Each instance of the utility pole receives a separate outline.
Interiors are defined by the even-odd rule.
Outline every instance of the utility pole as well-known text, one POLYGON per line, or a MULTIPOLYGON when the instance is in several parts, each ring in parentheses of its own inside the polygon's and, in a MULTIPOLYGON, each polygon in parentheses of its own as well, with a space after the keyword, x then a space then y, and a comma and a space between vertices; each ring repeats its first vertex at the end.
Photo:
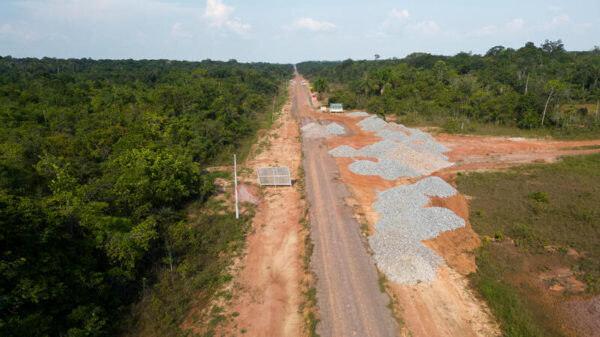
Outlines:
POLYGON ((234 154, 234 177, 235 197, 235 205, 236 215, 236 219, 239 219, 239 213, 238 198, 237 179, 237 169, 236 158, 236 154, 234 154))

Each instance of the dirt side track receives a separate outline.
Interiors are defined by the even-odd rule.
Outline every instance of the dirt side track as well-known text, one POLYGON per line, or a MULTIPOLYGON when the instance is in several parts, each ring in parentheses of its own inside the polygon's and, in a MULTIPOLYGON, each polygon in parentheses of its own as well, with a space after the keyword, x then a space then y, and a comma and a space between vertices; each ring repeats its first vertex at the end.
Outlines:
MULTIPOLYGON (((344 202, 350 195, 345 184, 339 181, 339 172, 335 161, 328 153, 328 149, 324 139, 303 138, 304 167, 306 176, 306 189, 310 205, 311 236, 315 246, 311 264, 317 278, 317 298, 320 317, 321 321, 316 330, 322 336, 392 336, 398 334, 398 327, 388 307, 389 297, 380 291, 377 271, 371 256, 367 252, 364 239, 361 234, 359 225, 353 217, 353 210, 344 202)), ((300 117, 303 125, 310 123, 313 119, 309 116, 312 111, 305 88, 298 85, 292 112, 300 117)), ((301 83, 302 79, 298 76, 297 83, 301 83)))

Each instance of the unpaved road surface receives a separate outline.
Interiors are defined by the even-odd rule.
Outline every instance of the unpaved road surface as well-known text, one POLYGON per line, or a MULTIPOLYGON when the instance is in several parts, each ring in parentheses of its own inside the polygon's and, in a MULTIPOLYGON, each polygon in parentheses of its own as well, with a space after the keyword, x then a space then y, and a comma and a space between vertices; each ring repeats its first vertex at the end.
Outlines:
MULTIPOLYGON (((389 282, 391 292, 395 297, 404 323, 404 335, 428 337, 481 336, 500 336, 500 331, 485 303, 477 297, 470 287, 466 276, 476 268, 472 250, 481 244, 479 238, 473 231, 468 221, 468 211, 467 202, 461 194, 448 198, 433 198, 430 206, 446 207, 465 219, 467 226, 451 231, 442 232, 437 238, 424 241, 426 245, 433 249, 448 263, 437 269, 435 281, 429 284, 405 285, 389 282)), ((356 212, 363 214, 370 227, 370 233, 374 232, 373 226, 380 217, 373 208, 373 204, 376 200, 376 190, 381 191, 403 184, 411 184, 420 179, 403 177, 393 181, 372 175, 358 175, 349 170, 349 165, 353 162, 353 158, 335 157, 340 174, 340 180, 349 186, 356 208, 356 212)), ((347 131, 347 137, 327 137, 328 148, 332 149, 342 145, 348 145, 357 149, 377 142, 381 140, 374 132, 363 131, 356 123, 362 119, 339 114, 322 114, 314 113, 315 118, 325 119, 344 125, 347 131)))
MULTIPOLYGON (((248 236, 245 254, 235 267, 233 283, 230 290, 234 297, 227 311, 227 317, 233 317, 216 332, 218 336, 296 337, 302 334, 302 317, 298 310, 302 297, 300 286, 303 274, 301 260, 302 241, 300 235, 301 226, 299 220, 303 215, 304 204, 297 186, 289 187, 267 187, 260 197, 256 195, 247 196, 247 201, 255 202, 258 198, 258 207, 252 224, 253 232, 248 236)), ((291 103, 283 107, 281 118, 275 122, 275 128, 259 140, 272 144, 251 158, 244 166, 252 169, 252 173, 242 174, 240 181, 257 184, 256 168, 268 166, 289 166, 293 180, 298 178, 298 171, 301 161, 301 147, 298 138, 298 121, 290 115, 291 103)), ((254 186, 245 190, 240 187, 241 197, 253 190, 259 190, 254 186)))
MULTIPOLYGON (((303 137, 304 166, 306 181, 306 190, 310 206, 310 215, 311 236, 314 243, 314 250, 311 263, 317 279, 316 283, 318 308, 321 321, 317 327, 317 331, 322 337, 335 336, 346 337, 393 336, 398 334, 398 328, 390 310, 386 307, 389 303, 389 297, 380 291, 377 272, 372 258, 367 252, 359 224, 353 217, 353 209, 346 205, 345 201, 350 195, 345 184, 338 181, 339 171, 334 159, 328 154, 328 148, 324 139, 303 137)), ((299 84, 296 89, 292 111, 294 115, 299 115, 303 126, 313 121, 311 116, 313 111, 309 101, 307 89, 299 84)), ((300 84, 303 80, 298 76, 295 81, 300 84)))

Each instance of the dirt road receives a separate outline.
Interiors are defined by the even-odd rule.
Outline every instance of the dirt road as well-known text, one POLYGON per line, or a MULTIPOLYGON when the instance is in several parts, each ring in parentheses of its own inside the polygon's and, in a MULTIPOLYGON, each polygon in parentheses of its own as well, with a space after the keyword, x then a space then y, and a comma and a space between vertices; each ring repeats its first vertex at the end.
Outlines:
MULTIPOLYGON (((302 296, 300 286, 303 275, 300 258, 302 247, 301 226, 299 222, 305 205, 297 186, 289 187, 267 187, 261 195, 247 195, 252 190, 258 191, 258 187, 250 185, 246 190, 240 189, 241 200, 252 201, 258 199, 258 206, 252 225, 253 231, 248 238, 244 256, 234 268, 234 278, 231 290, 233 299, 226 316, 232 318, 216 331, 218 336, 249 336, 296 337, 302 334, 302 315, 298 311, 302 296)), ((275 122, 274 129, 260 138, 259 143, 271 144, 264 149, 255 153, 243 166, 251 169, 249 173, 243 173, 240 178, 241 182, 256 184, 256 168, 268 166, 289 166, 292 179, 298 179, 298 171, 301 161, 301 150, 298 138, 298 121, 290 115, 291 103, 284 106, 280 119, 275 122)))
MULTIPOLYGON (((306 189, 310 207, 311 236, 315 246, 311 264, 317 278, 317 300, 321 320, 316 331, 322 336, 395 336, 399 329, 388 307, 389 297, 380 291, 377 271, 371 256, 367 252, 359 224, 353 217, 353 211, 345 202, 350 195, 345 184, 338 181, 339 173, 336 163, 328 153, 328 148, 324 139, 303 137, 304 168, 306 177, 306 189)), ((298 84, 291 113, 300 117, 302 126, 312 122, 312 112, 306 88, 298 84)), ((296 82, 301 83, 303 78, 297 77, 296 82)))

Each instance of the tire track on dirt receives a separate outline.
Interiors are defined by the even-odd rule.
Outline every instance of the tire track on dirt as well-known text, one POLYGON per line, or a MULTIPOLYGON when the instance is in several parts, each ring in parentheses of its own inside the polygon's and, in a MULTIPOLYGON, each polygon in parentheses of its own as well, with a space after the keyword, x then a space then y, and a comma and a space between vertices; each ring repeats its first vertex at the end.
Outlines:
MULTIPOLYGON (((322 336, 392 336, 397 334, 398 329, 390 310, 386 307, 389 302, 387 295, 380 292, 378 284, 378 275, 372 259, 365 248, 359 225, 353 217, 353 210, 345 204, 345 199, 350 195, 345 185, 334 180, 340 175, 335 161, 327 152, 327 147, 322 140, 305 138, 303 143, 304 165, 306 172, 306 181, 307 195, 311 205, 311 236, 315 247, 311 264, 317 278, 317 298, 321 321, 316 330, 322 336)), ((312 110, 304 87, 297 86, 294 107, 305 125, 311 120, 308 116, 312 110)), ((297 76, 297 84, 303 80, 297 76)))

